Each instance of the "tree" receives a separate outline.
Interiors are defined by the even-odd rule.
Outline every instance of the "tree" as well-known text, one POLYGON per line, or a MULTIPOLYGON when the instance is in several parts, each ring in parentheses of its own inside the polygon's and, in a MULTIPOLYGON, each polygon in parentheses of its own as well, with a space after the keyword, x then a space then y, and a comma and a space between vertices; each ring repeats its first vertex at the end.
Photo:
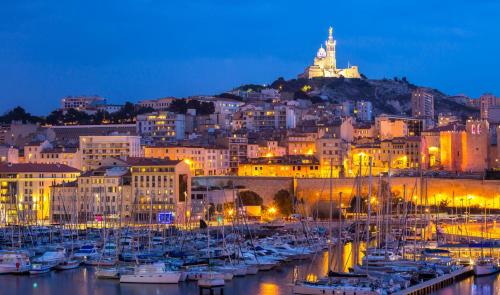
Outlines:
MULTIPOLYGON (((359 197, 360 205, 360 213, 365 213, 368 211, 367 208, 367 198, 362 196, 359 197)), ((350 202, 350 209, 349 207, 350 212, 356 212, 357 197, 356 196, 352 198, 350 202)))
POLYGON ((0 122, 9 124, 13 121, 21 121, 25 123, 29 122, 34 123, 42 122, 44 120, 42 118, 34 116, 27 112, 22 108, 22 107, 18 106, 13 109, 9 111, 2 116, 0 116, 0 122))
POLYGON ((444 199, 440 201, 439 206, 440 211, 446 211, 448 209, 449 205, 449 200, 445 199, 444 199))
POLYGON ((62 110, 53 110, 46 118, 46 123, 52 125, 62 125, 64 122, 64 115, 62 110))
POLYGON ((274 203, 278 210, 282 215, 287 216, 291 215, 293 212, 293 198, 289 192, 288 190, 283 190, 283 189, 278 191, 275 195, 273 199, 274 203))
POLYGON ((260 206, 263 204, 263 200, 256 192, 252 191, 243 191, 239 193, 238 198, 238 205, 241 206, 260 206))
POLYGON ((64 123, 77 124, 90 124, 92 119, 92 117, 86 113, 82 111, 78 111, 78 110, 72 108, 67 111, 64 115, 64 120, 63 118, 64 123))

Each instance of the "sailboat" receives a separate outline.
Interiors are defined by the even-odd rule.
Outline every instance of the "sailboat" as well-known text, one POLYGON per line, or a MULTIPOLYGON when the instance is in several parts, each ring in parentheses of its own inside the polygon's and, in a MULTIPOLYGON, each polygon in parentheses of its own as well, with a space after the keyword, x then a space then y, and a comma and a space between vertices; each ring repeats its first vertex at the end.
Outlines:
MULTIPOLYGON (((209 232, 210 226, 210 211, 207 207, 208 223, 206 228, 207 230, 207 252, 209 256, 208 259, 208 263, 209 267, 207 272, 198 280, 198 287, 217 287, 225 285, 224 275, 220 273, 211 270, 210 261, 210 230, 209 232)), ((208 205, 208 178, 206 181, 206 202, 208 205)), ((232 275, 231 278, 232 280, 232 275)))
POLYGON ((498 259, 491 257, 485 256, 483 246, 485 241, 484 237, 484 233, 486 229, 487 225, 486 214, 486 203, 484 207, 485 208, 484 213, 484 224, 482 230, 482 234, 481 253, 481 257, 475 261, 473 269, 476 276, 483 276, 492 274, 496 273, 500 271, 500 264, 498 259))
MULTIPOLYGON (((333 272, 331 269, 330 257, 332 257, 332 250, 333 232, 332 227, 333 205, 333 159, 330 165, 330 203, 329 226, 329 241, 328 254, 329 260, 327 276, 319 280, 313 281, 308 279, 295 282, 292 289, 294 294, 314 295, 317 294, 334 294, 357 295, 378 295, 382 294, 382 291, 375 288, 374 284, 367 279, 366 276, 359 276, 353 277, 352 274, 344 273, 343 274, 339 268, 339 272, 333 272), (348 283, 344 278, 349 278, 348 283)), ((342 233, 341 223, 339 221, 339 236, 338 238, 339 244, 336 246, 341 247, 342 243, 341 233, 342 233)), ((342 209, 341 201, 339 201, 339 219, 342 212, 342 209)), ((340 252, 339 255, 339 260, 340 262, 340 252)))
POLYGON ((155 263, 153 264, 145 264, 137 266, 133 274, 124 274, 120 276, 120 283, 145 283, 168 284, 178 284, 182 273, 178 271, 170 271, 166 269, 164 263, 155 263))

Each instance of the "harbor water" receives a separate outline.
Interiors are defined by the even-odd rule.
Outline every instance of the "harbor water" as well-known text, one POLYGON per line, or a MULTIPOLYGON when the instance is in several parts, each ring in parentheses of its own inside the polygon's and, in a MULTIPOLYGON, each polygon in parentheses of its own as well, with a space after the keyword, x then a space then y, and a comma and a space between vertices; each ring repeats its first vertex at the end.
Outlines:
MULTIPOLYGON (((177 285, 137 284, 120 284, 118 280, 109 280, 95 279, 95 267, 84 266, 77 269, 62 271, 53 271, 49 273, 36 276, 24 275, 0 275, 0 294, 35 294, 39 295, 60 294, 80 295, 93 294, 101 294, 112 295, 119 294, 130 295, 134 294, 143 295, 156 295, 165 294, 174 295, 199 294, 196 282, 184 282, 177 285)), ((329 261, 327 251, 318 254, 311 260, 288 263, 269 271, 262 271, 257 274, 234 279, 226 283, 223 294, 261 294, 265 295, 286 294, 291 294, 291 284, 295 278, 303 278, 307 275, 314 275, 321 277, 327 272, 329 261)), ((477 278, 471 277, 440 290, 432 295, 451 295, 455 294, 466 295, 500 295, 500 275, 496 275, 477 278)), ((347 243, 342 252, 342 262, 332 260, 332 265, 342 265, 344 269, 352 266, 352 247, 347 243)))

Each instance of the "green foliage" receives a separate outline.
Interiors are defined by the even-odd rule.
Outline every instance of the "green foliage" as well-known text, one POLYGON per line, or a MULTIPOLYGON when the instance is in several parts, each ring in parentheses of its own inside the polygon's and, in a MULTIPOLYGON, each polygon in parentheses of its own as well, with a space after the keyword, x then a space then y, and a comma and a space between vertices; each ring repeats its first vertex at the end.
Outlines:
POLYGON ((195 109, 198 115, 207 115, 215 113, 215 108, 213 102, 204 102, 197 100, 176 99, 172 102, 169 107, 169 111, 181 114, 186 114, 188 109, 195 109))
POLYGON ((225 92, 215 96, 216 97, 220 98, 231 99, 239 101, 243 101, 244 99, 240 96, 225 92))
POLYGON ((274 203, 278 210, 282 215, 287 216, 291 215, 293 212, 293 198, 289 192, 290 191, 284 190, 282 189, 277 192, 274 197, 274 203))
MULTIPOLYGON (((360 205, 360 213, 365 213, 368 211, 367 206, 367 198, 365 197, 361 196, 359 197, 360 205)), ((356 196, 351 199, 350 206, 349 208, 350 212, 356 212, 357 197, 356 196)))
POLYGON ((244 84, 246 85, 242 85, 235 89, 245 91, 252 91, 256 92, 260 91, 265 88, 264 86, 256 84, 244 84))
POLYGON ((252 191, 243 191, 239 193, 238 198, 238 204, 241 206, 260 206, 263 204, 263 200, 256 192, 252 191))
POLYGON ((22 107, 18 106, 13 109, 7 112, 2 116, 0 116, 0 122, 3 123, 9 124, 13 121, 21 121, 24 123, 36 123, 43 122, 43 119, 39 117, 31 115, 31 114, 25 111, 22 107))
POLYGON ((154 109, 147 107, 139 107, 130 102, 126 102, 120 110, 111 114, 104 111, 99 111, 94 114, 88 114, 85 112, 74 109, 68 109, 65 113, 61 110, 52 111, 45 119, 45 123, 52 125, 77 124, 80 125, 97 124, 95 125, 104 124, 134 123, 137 115, 154 111, 154 109))

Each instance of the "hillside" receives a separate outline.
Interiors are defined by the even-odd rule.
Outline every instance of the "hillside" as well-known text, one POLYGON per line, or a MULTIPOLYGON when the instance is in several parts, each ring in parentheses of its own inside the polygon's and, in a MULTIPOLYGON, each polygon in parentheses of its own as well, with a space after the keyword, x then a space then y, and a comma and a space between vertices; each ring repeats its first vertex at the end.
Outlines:
MULTIPOLYGON (((399 115, 411 115, 411 91, 420 86, 412 84, 405 79, 383 79, 379 80, 371 79, 318 78, 312 79, 296 79, 286 80, 279 78, 270 85, 271 88, 279 89, 283 92, 293 93, 295 98, 300 98, 309 97, 314 102, 322 101, 319 98, 333 102, 338 103, 348 100, 364 100, 371 101, 373 105, 375 114, 385 113, 399 115)), ((457 102, 453 100, 447 95, 436 89, 425 87, 434 94, 435 100, 435 111, 436 115, 440 113, 453 113, 463 118, 479 115, 479 111, 469 106, 457 102)), ((238 89, 245 89, 245 85, 238 87, 238 89)))

